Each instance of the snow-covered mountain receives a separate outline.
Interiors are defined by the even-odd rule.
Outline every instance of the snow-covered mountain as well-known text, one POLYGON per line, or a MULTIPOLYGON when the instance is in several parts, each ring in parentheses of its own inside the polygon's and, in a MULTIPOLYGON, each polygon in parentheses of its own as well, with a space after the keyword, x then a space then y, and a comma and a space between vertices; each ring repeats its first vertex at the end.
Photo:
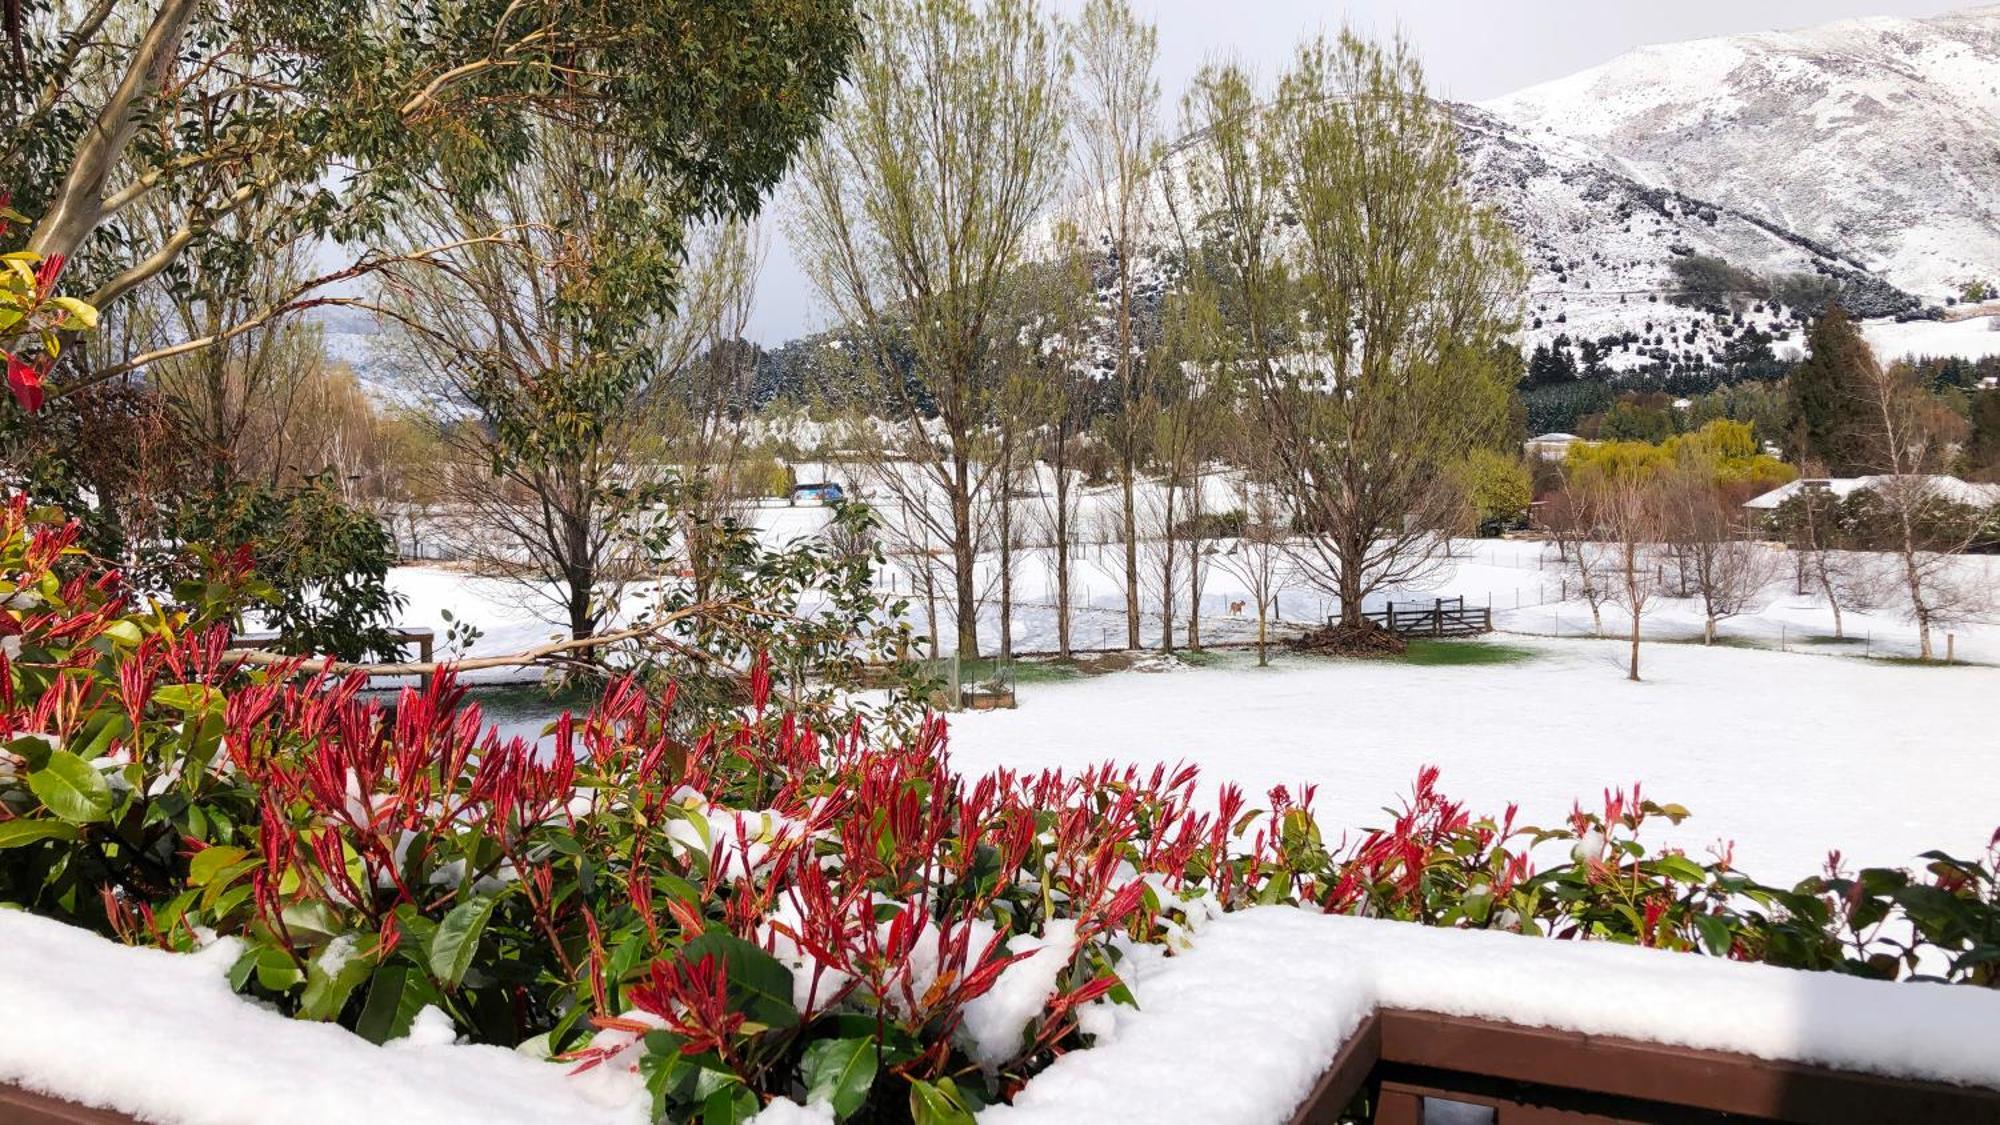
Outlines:
POLYGON ((1861 261, 1744 210, 1636 176, 1583 143, 1552 135, 1532 135, 1483 108, 1458 106, 1463 155, 1472 193, 1498 209, 1515 232, 1532 271, 1524 325, 1526 346, 1566 342, 1575 353, 1590 341, 1606 366, 1621 371, 1658 365, 1704 367, 1719 357, 1732 339, 1751 327, 1779 338, 1790 333, 1800 313, 1774 301, 1740 300, 1726 316, 1674 300, 1682 288, 1674 263, 1694 257, 1718 259, 1765 279, 1805 276, 1839 292, 1844 303, 1864 316, 1908 315, 1918 310, 1920 301, 1869 271, 1861 261))
POLYGON ((1844 21, 1802 31, 1770 32, 1641 48, 1594 68, 1486 103, 1480 108, 1517 129, 1528 143, 1555 147, 1578 143, 1638 182, 1687 193, 1814 242, 1928 302, 1940 302, 1971 281, 2000 279, 2000 6, 1985 6, 1925 19, 1876 18, 1844 21))

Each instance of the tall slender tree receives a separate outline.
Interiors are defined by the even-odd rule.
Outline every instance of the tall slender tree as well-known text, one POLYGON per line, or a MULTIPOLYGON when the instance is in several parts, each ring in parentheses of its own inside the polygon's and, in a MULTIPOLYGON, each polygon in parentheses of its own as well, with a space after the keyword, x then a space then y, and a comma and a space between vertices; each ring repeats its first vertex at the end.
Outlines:
POLYGON ((1158 50, 1156 29, 1137 15, 1127 0, 1089 0, 1071 30, 1079 77, 1074 119, 1075 149, 1089 236, 1109 261, 1110 374, 1115 404, 1102 423, 1114 452, 1119 485, 1127 646, 1140 647, 1141 586, 1137 489, 1148 436, 1146 401, 1150 393, 1146 310, 1140 309, 1140 265, 1153 248, 1155 174, 1163 150, 1158 121, 1159 87, 1155 74, 1158 50))
POLYGON ((978 654, 977 519, 997 466, 976 456, 1000 380, 995 349, 1007 281, 1027 256, 1030 230, 1058 181, 1066 157, 1064 91, 1068 78, 1068 56, 1033 0, 877 0, 866 7, 873 32, 856 58, 852 80, 825 134, 805 151, 794 238, 822 297, 861 340, 859 361, 903 427, 899 464, 879 482, 895 491, 950 550, 958 652, 978 654), (930 495, 943 497, 944 511, 933 511, 930 495))
POLYGON ((1796 463, 1815 460, 1835 476, 1850 476, 1862 467, 1864 436, 1875 423, 1868 409, 1870 378, 1876 363, 1863 337, 1837 301, 1813 322, 1806 336, 1807 357, 1787 375, 1787 454, 1796 463))

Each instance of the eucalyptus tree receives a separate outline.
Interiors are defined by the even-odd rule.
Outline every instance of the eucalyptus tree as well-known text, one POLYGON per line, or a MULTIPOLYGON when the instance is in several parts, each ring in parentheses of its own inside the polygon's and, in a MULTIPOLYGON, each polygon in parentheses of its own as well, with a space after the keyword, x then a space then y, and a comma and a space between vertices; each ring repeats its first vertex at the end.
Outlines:
MULTIPOLYGON (((639 170, 683 220, 754 213, 830 104, 860 31, 852 0, 483 0, 415 6, 380 0, 20 0, 9 5, 21 58, 0 70, 0 157, 17 207, 37 218, 26 248, 71 259, 72 290, 113 316, 125 297, 163 277, 194 247, 230 236, 227 219, 251 206, 266 209, 265 247, 301 238, 358 245, 377 240, 440 170, 461 184, 502 185, 532 156, 537 128, 584 128, 627 138, 639 170), (171 218, 157 227, 133 221, 141 202, 171 218)), ((364 304, 366 299, 325 286, 379 270, 386 256, 365 252, 297 285, 233 322, 150 351, 79 370, 72 359, 52 388, 60 394, 233 338, 279 316, 318 304, 364 304)))
POLYGON ((794 237, 825 303, 859 338, 856 360, 903 431, 880 481, 949 553, 958 652, 979 652, 975 563, 981 505, 998 467, 977 457, 981 432, 991 419, 1003 374, 996 352, 1007 281, 1028 255, 1031 230, 1065 163, 1064 96, 1069 67, 1065 50, 1032 0, 876 0, 865 7, 872 33, 856 57, 852 79, 824 134, 804 151, 794 237))
POLYGON ((1240 369, 1301 529, 1299 560, 1304 578, 1339 599, 1342 625, 1359 628, 1364 600, 1375 591, 1421 580, 1440 565, 1440 535, 1455 499, 1447 469, 1504 432, 1512 379, 1496 357, 1513 327, 1525 277, 1513 240, 1497 214, 1471 196, 1462 182, 1457 131, 1447 108, 1428 97, 1419 63, 1401 41, 1386 49, 1348 33, 1303 44, 1269 104, 1262 104, 1239 68, 1211 67, 1198 76, 1186 102, 1189 131, 1204 136, 1204 158, 1189 160, 1187 174, 1227 309, 1240 337, 1240 369))

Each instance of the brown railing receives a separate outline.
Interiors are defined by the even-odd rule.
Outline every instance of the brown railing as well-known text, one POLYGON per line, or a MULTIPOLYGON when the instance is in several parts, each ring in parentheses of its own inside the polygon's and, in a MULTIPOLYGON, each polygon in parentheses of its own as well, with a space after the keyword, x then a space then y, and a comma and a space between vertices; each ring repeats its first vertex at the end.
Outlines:
MULTIPOLYGON (((1292 1118, 1292 1125, 1330 1125, 1348 1118, 1380 1125, 1420 1125, 1428 1099, 1489 1107, 1497 1125, 1596 1125, 1636 1122, 1776 1121, 1855 1125, 1938 1123, 1952 1125, 2000 1124, 2000 1091, 1857 1073, 1733 1054, 1413 1011, 1386 1009, 1373 1014, 1351 1035, 1292 1118)), ((13 1125, 135 1125, 133 1118, 114 1111, 88 1108, 0 1083, 0 1121, 13 1125)))
MULTIPOLYGON (((1389 631, 1408 636, 1469 636, 1493 631, 1491 607, 1465 607, 1463 596, 1450 599, 1437 598, 1428 606, 1418 603, 1388 603, 1384 610, 1364 612, 1362 616, 1389 631)), ((1338 619, 1329 616, 1328 623, 1333 625, 1338 619)))
POLYGON ((0 1082, 0 1121, 12 1125, 137 1125, 136 1119, 117 1112, 83 1106, 0 1082))
POLYGON ((1739 1055, 1429 1013, 1385 1009, 1368 1018, 1348 1040, 1291 1120, 1294 1125, 1331 1125, 1346 1118, 1382 1125, 1419 1125, 1427 1099, 1489 1107, 1497 1125, 1590 1125, 1617 1122, 1700 1122, 1753 1120, 1858 1125, 1931 1122, 1973 1125, 2000 1124, 2000 1091, 1894 1078, 1739 1055))

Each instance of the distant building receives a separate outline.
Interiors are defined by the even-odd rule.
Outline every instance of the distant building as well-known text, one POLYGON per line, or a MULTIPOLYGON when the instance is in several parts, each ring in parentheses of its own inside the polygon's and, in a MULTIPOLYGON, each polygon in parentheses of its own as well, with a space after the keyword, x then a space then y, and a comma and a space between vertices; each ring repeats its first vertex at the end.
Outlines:
POLYGON ((1563 460, 1571 447, 1580 443, 1586 447, 1597 444, 1569 433, 1553 432, 1531 438, 1523 444, 1524 455, 1551 461, 1563 460))
POLYGON ((836 482, 802 482, 793 486, 790 492, 790 502, 795 505, 802 501, 835 504, 842 502, 845 498, 844 489, 836 482))
MULTIPOLYGON (((1742 507, 1758 511, 1772 511, 1794 496, 1810 491, 1822 491, 1835 498, 1844 498, 1857 491, 1875 489, 1895 479, 1887 474, 1847 478, 1804 478, 1793 481, 1746 501, 1742 507)), ((2000 505, 2000 484, 1977 484, 1944 475, 1933 475, 1921 478, 1939 498, 1970 507, 1982 509, 2000 505)))

